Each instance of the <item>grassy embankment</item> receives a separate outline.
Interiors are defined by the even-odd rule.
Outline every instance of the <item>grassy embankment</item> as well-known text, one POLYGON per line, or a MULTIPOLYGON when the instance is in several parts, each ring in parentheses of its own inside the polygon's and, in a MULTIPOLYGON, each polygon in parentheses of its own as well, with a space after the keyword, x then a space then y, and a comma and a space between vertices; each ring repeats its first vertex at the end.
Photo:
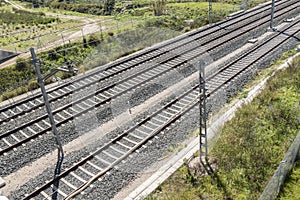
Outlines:
MULTIPOLYGON (((152 194, 147 199, 207 199, 258 199, 261 193, 283 158, 287 149, 300 129, 300 56, 294 60, 292 65, 287 69, 279 72, 269 80, 264 90, 250 103, 244 106, 237 111, 235 117, 230 121, 226 123, 221 132, 220 137, 211 151, 209 157, 216 162, 217 167, 212 175, 207 176, 203 176, 192 175, 187 165, 183 166, 167 180, 152 194)), ((295 175, 289 180, 291 187, 295 187, 295 192, 299 189, 299 185, 293 185, 297 179, 299 184, 299 168, 295 175)), ((286 190, 286 196, 292 193, 286 190)))

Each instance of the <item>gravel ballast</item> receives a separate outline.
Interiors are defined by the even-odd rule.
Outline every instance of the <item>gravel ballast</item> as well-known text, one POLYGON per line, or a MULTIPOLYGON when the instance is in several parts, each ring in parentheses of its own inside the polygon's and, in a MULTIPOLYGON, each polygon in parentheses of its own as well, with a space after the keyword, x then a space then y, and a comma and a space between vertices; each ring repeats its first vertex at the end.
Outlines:
MULTIPOLYGON (((111 170, 110 174, 105 176, 101 182, 98 181, 93 184, 94 186, 87 189, 83 197, 86 199, 95 199, 95 197, 103 199, 110 199, 123 187, 131 181, 139 176, 139 172, 141 172, 157 160, 167 151, 169 146, 173 146, 185 140, 188 132, 197 128, 199 116, 196 115, 197 111, 196 110, 189 112, 189 115, 173 126, 168 130, 164 131, 164 134, 159 134, 159 139, 153 139, 151 144, 146 144, 147 148, 142 148, 139 153, 134 153, 131 158, 126 159, 126 163, 120 164, 118 165, 118 169, 111 170), (108 186, 113 186, 112 188, 108 186)), ((285 44, 276 54, 272 54, 272 57, 262 60, 250 69, 243 73, 237 78, 218 93, 214 94, 214 96, 224 97, 225 100, 236 93, 238 89, 241 89, 242 85, 248 82, 255 73, 257 68, 261 68, 279 57, 285 51, 295 46, 295 41, 292 40, 285 44)), ((91 151, 105 142, 122 132, 122 130, 125 130, 129 127, 123 126, 108 135, 106 135, 107 139, 103 138, 103 142, 97 142, 97 143, 77 152, 71 154, 64 165, 66 167, 70 165, 88 152, 91 151)), ((14 192, 10 197, 17 199, 25 193, 32 190, 36 186, 40 184, 42 180, 45 180, 53 176, 53 166, 43 174, 43 176, 33 180, 29 183, 22 186, 20 190, 14 192)), ((208 104, 211 110, 215 109, 222 104, 214 99, 209 99, 208 104)), ((136 118, 135 121, 139 121, 140 119, 146 117, 147 113, 136 118)), ((81 199, 81 195, 76 198, 81 199)), ((166 102, 162 102, 163 105, 166 102)))

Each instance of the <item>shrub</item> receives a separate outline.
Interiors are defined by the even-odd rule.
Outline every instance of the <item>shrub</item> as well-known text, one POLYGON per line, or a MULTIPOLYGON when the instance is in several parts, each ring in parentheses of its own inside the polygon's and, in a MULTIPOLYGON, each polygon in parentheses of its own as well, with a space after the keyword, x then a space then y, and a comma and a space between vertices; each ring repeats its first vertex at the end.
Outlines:
POLYGON ((36 80, 33 80, 28 83, 28 88, 29 90, 33 90, 38 88, 38 84, 36 80))
POLYGON ((159 16, 163 15, 166 8, 166 5, 167 1, 165 0, 155 0, 153 4, 152 5, 152 6, 154 13, 155 16, 159 16))
POLYGON ((88 39, 88 43, 91 44, 92 44, 99 41, 99 39, 95 34, 91 34, 88 39))
POLYGON ((4 101, 14 97, 17 96, 17 92, 14 90, 12 91, 6 92, 2 94, 2 101, 4 101))
POLYGON ((16 70, 21 71, 25 70, 26 69, 31 65, 28 64, 28 60, 27 62, 24 58, 18 58, 16 61, 16 67, 15 65, 16 70))
POLYGON ((108 36, 114 36, 114 33, 112 32, 108 32, 108 36))

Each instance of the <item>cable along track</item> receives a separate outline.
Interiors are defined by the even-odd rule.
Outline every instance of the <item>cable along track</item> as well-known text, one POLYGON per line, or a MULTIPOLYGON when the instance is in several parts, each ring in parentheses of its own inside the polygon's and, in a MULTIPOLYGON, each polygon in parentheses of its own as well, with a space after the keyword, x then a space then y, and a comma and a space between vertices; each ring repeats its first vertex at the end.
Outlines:
MULTIPOLYGON (((52 89, 48 93, 50 98, 50 102, 53 102, 65 97, 101 81, 129 70, 162 54, 163 54, 194 41, 202 39, 208 36, 214 35, 216 39, 228 34, 226 31, 225 35, 223 29, 230 28, 231 25, 238 26, 236 25, 241 24, 241 29, 245 25, 242 20, 255 22, 262 17, 268 17, 268 14, 260 17, 258 14, 268 11, 268 5, 254 9, 241 16, 217 24, 212 27, 201 29, 180 37, 176 38, 157 47, 146 50, 134 55, 116 62, 112 64, 108 64, 105 70, 98 70, 78 79, 73 83, 67 83, 52 89), (220 30, 219 26, 223 24, 225 25, 220 30), (199 35, 199 33, 204 33, 204 35, 199 35), (241 21, 238 19, 244 17, 241 21), (261 11, 258 9, 264 9, 261 11)), ((28 113, 41 107, 44 105, 41 94, 39 94, 23 100, 1 109, 0 112, 0 124, 7 122, 21 115, 28 113)), ((294 4, 290 1, 287 6, 285 1, 281 1, 277 4, 276 17, 280 16, 279 12, 284 11, 282 10, 289 6, 294 4)), ((285 13, 290 11, 290 10, 283 12, 285 13)), ((236 31, 236 28, 232 29, 236 31)))
MULTIPOLYGON (((88 185, 97 180, 101 181, 101 177, 123 160, 147 143, 150 140, 167 128, 186 113, 197 106, 199 102, 199 85, 195 85, 190 89, 138 123, 92 153, 60 174, 60 187, 58 191, 59 198, 69 199, 74 197, 86 188, 88 185)), ((256 46, 248 52, 244 53, 241 57, 233 61, 211 76, 207 78, 207 96, 209 97, 222 88, 236 77, 251 69, 255 63, 269 55, 282 45, 300 32, 299 26, 300 21, 298 20, 282 30, 256 46)), ((54 180, 51 180, 27 195, 24 199, 51 199, 52 191, 52 184, 54 180)))
MULTIPOLYGON (((233 33, 239 30, 237 29, 231 30, 230 33, 222 33, 214 42, 206 41, 202 42, 203 46, 199 46, 200 42, 196 42, 202 38, 202 36, 195 35, 185 40, 175 41, 177 45, 173 44, 167 45, 150 53, 144 55, 145 60, 139 58, 138 56, 136 61, 132 60, 128 62, 128 66, 124 64, 114 66, 120 71, 111 70, 101 72, 101 75, 97 74, 93 74, 93 76, 103 76, 104 78, 95 78, 81 80, 82 85, 78 82, 75 83, 79 84, 79 90, 100 80, 103 82, 109 77, 116 76, 121 71, 125 71, 134 66, 149 66, 144 69, 132 75, 105 87, 97 90, 93 93, 75 100, 75 101, 62 106, 52 111, 53 112, 57 126, 60 126, 72 120, 77 117, 109 102, 113 99, 131 90, 167 73, 180 67, 186 66, 204 52, 204 49, 209 52, 217 48, 221 49, 222 45, 232 40, 232 38, 236 39, 255 27, 258 24, 252 24, 256 20, 250 20, 250 24, 245 23, 242 27, 250 26, 237 36, 233 33), (221 40, 222 36, 226 38, 225 40, 221 40), (150 54, 150 57, 145 56, 150 54)), ((28 142, 37 137, 51 130, 51 127, 46 113, 30 121, 8 130, 0 135, 0 155, 1 155, 28 142)), ((57 92, 63 89, 58 89, 49 94, 52 100, 61 98, 52 96, 50 95, 57 92)), ((284 13, 298 7, 299 1, 298 4, 294 4, 288 11, 281 11, 284 13)), ((73 89, 69 88, 67 94, 72 94, 73 89)), ((40 107, 39 105, 35 105, 34 108, 40 107)), ((256 22, 262 24, 266 22, 256 22)), ((15 109, 19 109, 17 105, 15 109)), ((280 13, 276 16, 279 17, 280 13)))

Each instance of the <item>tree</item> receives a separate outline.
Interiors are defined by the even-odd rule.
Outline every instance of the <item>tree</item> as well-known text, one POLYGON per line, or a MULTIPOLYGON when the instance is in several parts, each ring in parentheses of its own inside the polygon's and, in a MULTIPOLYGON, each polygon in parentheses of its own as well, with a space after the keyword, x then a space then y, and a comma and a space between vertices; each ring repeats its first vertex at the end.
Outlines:
POLYGON ((115 0, 106 0, 104 6, 104 11, 106 15, 111 15, 112 11, 114 10, 115 0))
POLYGON ((29 65, 27 61, 23 58, 18 58, 16 61, 16 68, 15 66, 16 70, 21 71, 22 71, 29 67, 29 65))
POLYGON ((165 10, 166 4, 167 3, 166 0, 155 0, 153 4, 152 5, 154 13, 155 16, 159 16, 163 15, 165 10))

